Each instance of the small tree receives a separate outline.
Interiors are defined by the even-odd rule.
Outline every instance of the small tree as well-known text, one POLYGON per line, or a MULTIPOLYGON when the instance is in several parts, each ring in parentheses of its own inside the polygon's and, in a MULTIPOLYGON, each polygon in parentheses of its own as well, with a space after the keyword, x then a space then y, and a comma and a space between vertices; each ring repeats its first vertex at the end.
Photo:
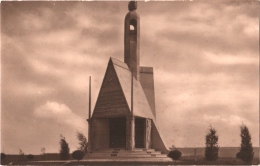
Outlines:
POLYGON ((82 133, 78 131, 77 134, 77 139, 78 137, 80 147, 78 149, 82 151, 86 154, 87 154, 88 143, 86 138, 82 133))
POLYGON ((30 154, 26 157, 30 160, 34 159, 34 155, 30 154))
POLYGON ((169 157, 176 162, 176 160, 179 160, 182 154, 179 150, 175 149, 176 150, 171 151, 168 153, 168 157, 169 157))
POLYGON ((24 160, 24 151, 23 153, 22 149, 19 148, 19 156, 20 160, 24 160))
POLYGON ((78 161, 82 159, 84 156, 84 152, 80 150, 77 150, 73 152, 72 155, 73 158, 78 160, 78 161))
POLYGON ((41 150, 42 155, 42 159, 45 160, 45 149, 46 151, 45 147, 42 147, 41 150))
POLYGON ((69 158, 69 147, 67 141, 66 143, 65 136, 64 138, 61 134, 60 137, 61 137, 60 142, 60 159, 63 160, 68 160, 69 158))
POLYGON ((19 147, 19 155, 22 155, 23 157, 24 153, 19 147))
POLYGON ((245 125, 241 125, 240 127, 241 131, 241 135, 240 133, 241 139, 241 146, 240 150, 237 154, 236 157, 242 160, 247 163, 251 163, 254 155, 254 153, 251 141, 251 136, 249 132, 248 127, 245 125))
POLYGON ((43 147, 44 148, 41 148, 42 155, 46 154, 45 153, 45 150, 47 150, 43 147))
POLYGON ((209 161, 213 161, 217 160, 218 156, 218 149, 219 151, 218 144, 218 136, 216 134, 216 130, 210 126, 209 132, 206 136, 206 140, 205 155, 205 159, 209 161))

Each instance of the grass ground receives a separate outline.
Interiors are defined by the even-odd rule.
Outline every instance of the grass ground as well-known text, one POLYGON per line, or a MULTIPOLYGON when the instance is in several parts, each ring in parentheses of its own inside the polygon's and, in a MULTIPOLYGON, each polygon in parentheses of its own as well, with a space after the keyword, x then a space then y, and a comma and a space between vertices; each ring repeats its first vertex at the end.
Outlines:
MULTIPOLYGON (((246 163, 245 163, 241 160, 234 157, 220 157, 215 161, 207 161, 203 159, 205 158, 200 158, 196 161, 193 159, 191 159, 183 157, 180 161, 181 161, 180 165, 246 165, 246 163)), ((254 158, 251 164, 252 165, 259 165, 259 160, 258 158, 254 158)))
MULTIPOLYGON (((59 154, 57 153, 41 155, 34 155, 35 158, 32 160, 27 160, 27 155, 23 156, 17 155, 6 155, 6 158, 1 160, 1 165, 6 165, 11 163, 14 165, 177 165, 233 165, 245 165, 245 163, 235 157, 237 152, 239 151, 239 147, 232 148, 220 148, 218 161, 206 161, 203 159, 204 153, 204 148, 197 148, 197 157, 198 155, 197 161, 195 161, 194 152, 194 148, 179 148, 183 155, 180 160, 175 163, 174 161, 151 161, 150 159, 146 159, 142 161, 139 159, 118 159, 115 161, 112 159, 108 160, 100 159, 89 159, 86 155, 85 159, 79 162, 76 161, 71 158, 69 160, 63 161, 59 160, 59 154)), ((258 165, 260 164, 258 156, 259 156, 259 148, 254 148, 255 155, 253 160, 252 165, 258 165)))
MULTIPOLYGON (((206 161, 202 158, 197 159, 197 161, 191 158, 187 157, 182 157, 179 161, 173 162, 175 161, 159 161, 143 160, 145 161, 137 160, 132 159, 134 160, 117 159, 117 161, 113 161, 112 159, 108 160, 92 159, 79 161, 79 162, 75 160, 69 160, 63 161, 59 160, 45 161, 34 161, 36 160, 31 161, 27 160, 13 161, 14 162, 10 163, 9 164, 7 160, 6 163, 3 159, 1 163, 3 165, 13 164, 11 165, 246 165, 245 163, 238 159, 230 157, 222 157, 215 161, 206 161)), ((252 161, 251 165, 259 165, 259 161, 258 158, 254 158, 253 163, 252 161)))

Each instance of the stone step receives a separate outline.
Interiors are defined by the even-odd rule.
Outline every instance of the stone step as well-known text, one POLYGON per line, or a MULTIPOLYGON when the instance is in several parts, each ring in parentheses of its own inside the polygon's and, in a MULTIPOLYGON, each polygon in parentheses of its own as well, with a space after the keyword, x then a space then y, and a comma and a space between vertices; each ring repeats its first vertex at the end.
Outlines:
POLYGON ((101 151, 103 152, 94 151, 94 152, 91 153, 94 154, 131 154, 129 155, 134 154, 161 154, 161 152, 159 151, 149 151, 151 152, 147 151, 149 152, 143 151, 124 151, 110 152, 105 152, 101 151))
POLYGON ((163 158, 167 159, 168 158, 166 154, 162 154, 161 151, 155 151, 155 149, 149 149, 137 148, 132 151, 124 149, 112 148, 108 148, 110 149, 102 149, 93 151, 89 156, 91 158, 107 158, 111 159, 122 158, 155 158, 160 158, 164 159, 163 158))
POLYGON ((101 157, 105 158, 110 157, 108 158, 112 157, 111 158, 113 157, 116 158, 120 157, 127 158, 167 158, 167 155, 163 154, 103 154, 97 153, 95 154, 91 154, 90 157, 99 157, 103 158, 101 157))
POLYGON ((134 152, 136 153, 126 152, 121 153, 123 152, 115 153, 102 153, 104 152, 100 153, 96 152, 90 154, 93 155, 109 155, 113 156, 126 155, 132 156, 135 155, 135 156, 138 155, 150 155, 148 156, 153 155, 161 155, 161 152, 159 151, 151 153, 144 152, 140 153, 138 153, 134 152))
MULTIPOLYGON (((123 149, 99 149, 101 150, 96 150, 93 152, 126 152, 124 151, 129 152, 129 150, 123 149)), ((156 150, 154 149, 135 149, 132 151, 130 152, 145 152, 143 151, 148 152, 152 152, 156 150)))
POLYGON ((150 149, 144 150, 140 149, 130 150, 121 149, 121 150, 107 149, 103 149, 101 150, 95 150, 92 152, 153 152, 156 150, 154 149, 150 149))
POLYGON ((144 156, 153 157, 167 157, 167 155, 163 154, 129 154, 131 155, 127 154, 117 154, 117 156, 125 156, 140 157, 146 157, 144 156))

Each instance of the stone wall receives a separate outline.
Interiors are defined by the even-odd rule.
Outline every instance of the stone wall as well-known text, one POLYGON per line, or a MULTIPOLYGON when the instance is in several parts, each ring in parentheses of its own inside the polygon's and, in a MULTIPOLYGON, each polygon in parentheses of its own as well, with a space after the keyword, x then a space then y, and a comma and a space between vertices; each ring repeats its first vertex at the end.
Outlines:
POLYGON ((169 153, 169 149, 167 148, 165 143, 163 139, 161 134, 158 131, 158 129, 152 120, 152 127, 151 134, 152 146, 151 144, 152 148, 153 148, 160 151, 165 154, 168 154, 169 153))
POLYGON ((148 102, 150 106, 152 112, 155 118, 156 118, 155 101, 154 83, 153 69, 152 67, 141 67, 140 70, 140 82, 143 89, 148 102))
POLYGON ((94 145, 93 150, 95 150, 109 148, 109 119, 94 119, 93 122, 93 128, 95 132, 94 133, 95 135, 93 140, 92 140, 94 145))

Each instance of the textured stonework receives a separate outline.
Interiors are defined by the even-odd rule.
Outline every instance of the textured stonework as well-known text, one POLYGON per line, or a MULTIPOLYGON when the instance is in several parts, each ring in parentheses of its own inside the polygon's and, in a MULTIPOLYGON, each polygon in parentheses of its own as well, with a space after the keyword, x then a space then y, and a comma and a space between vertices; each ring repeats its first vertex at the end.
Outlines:
POLYGON ((154 85, 154 81, 153 68, 151 67, 140 67, 140 82, 144 91, 145 95, 147 99, 153 114, 156 119, 155 99, 154 85))
POLYGON ((94 122, 95 124, 95 119, 92 119, 90 124, 91 128, 90 126, 91 130, 90 131, 90 139, 91 137, 90 141, 91 139, 90 145, 91 143, 91 150, 95 150, 95 145, 94 147, 95 143, 95 126, 94 122))
POLYGON ((130 142, 130 150, 134 150, 135 146, 135 129, 134 131, 135 127, 135 119, 132 115, 130 118, 131 125, 131 129, 130 134, 131 132, 130 139, 131 139, 130 142))
POLYGON ((151 123, 151 119, 146 119, 146 139, 145 148, 147 149, 151 148, 151 130, 152 124, 151 123))
POLYGON ((92 118, 93 120, 90 126, 90 133, 91 137, 90 142, 92 149, 121 148, 125 148, 130 150, 134 150, 135 146, 141 148, 154 148, 167 154, 167 149, 155 123, 155 99, 154 90, 153 67, 140 67, 140 17, 136 11, 137 3, 133 1, 129 3, 129 12, 125 15, 124 38, 124 62, 111 58, 110 58, 94 110, 92 118), (119 119, 124 119, 125 122, 118 124, 119 119), (121 125, 121 128, 116 127, 121 125))
POLYGON ((127 133, 126 138, 126 149, 130 149, 131 141, 130 137, 131 133, 130 134, 131 130, 131 116, 127 116, 126 119, 126 135, 127 133))
POLYGON ((91 132, 92 128, 91 125, 92 127, 91 123, 92 119, 88 119, 87 122, 88 120, 88 152, 90 152, 91 154, 92 150, 92 140, 91 135, 92 133, 91 132))
MULTIPOLYGON (((131 72, 132 70, 134 77, 138 80, 139 80, 140 74, 140 57, 139 53, 140 47, 140 18, 138 14, 135 10, 130 10, 125 17, 125 27, 124 34, 125 38, 124 43, 124 61, 128 66, 131 72), (132 27, 133 29, 130 28, 132 27)), ((132 6, 131 9, 134 9, 134 6, 136 2, 131 2, 133 3, 128 5, 132 6)))
POLYGON ((135 1, 130 1, 128 5, 129 12, 130 11, 132 11, 137 9, 137 2, 135 1))
POLYGON ((130 112, 129 111, 124 95, 113 66, 111 62, 110 62, 108 66, 106 74, 100 91, 93 116, 94 117, 109 117, 121 115, 126 115, 130 112))
POLYGON ((104 149, 109 148, 109 119, 103 118, 98 119, 100 118, 96 119, 95 120, 95 149, 104 149))

